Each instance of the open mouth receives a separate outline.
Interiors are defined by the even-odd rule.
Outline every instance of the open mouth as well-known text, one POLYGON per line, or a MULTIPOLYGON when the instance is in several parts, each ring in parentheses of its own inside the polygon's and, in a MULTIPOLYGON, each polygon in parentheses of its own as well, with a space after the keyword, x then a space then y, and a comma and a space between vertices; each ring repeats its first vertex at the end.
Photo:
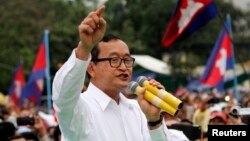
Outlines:
POLYGON ((125 73, 121 74, 117 76, 122 79, 126 79, 126 81, 129 77, 129 75, 125 73))

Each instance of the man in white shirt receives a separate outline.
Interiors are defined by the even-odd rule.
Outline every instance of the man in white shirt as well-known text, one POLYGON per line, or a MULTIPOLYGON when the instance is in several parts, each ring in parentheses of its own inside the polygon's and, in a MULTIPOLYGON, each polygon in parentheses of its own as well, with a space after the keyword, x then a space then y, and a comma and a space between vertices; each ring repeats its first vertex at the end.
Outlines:
MULTIPOLYGON (((112 35, 104 36, 106 29, 106 22, 102 16, 105 8, 106 7, 102 6, 95 11, 89 13, 79 26, 79 31, 80 41, 77 47, 73 51, 70 57, 56 74, 53 83, 53 105, 57 115, 62 135, 62 141, 166 141, 170 140, 169 132, 164 121, 160 115, 161 110, 148 102, 143 97, 145 90, 138 96, 137 101, 128 99, 120 91, 127 87, 131 79, 132 71, 134 60, 131 56, 127 44, 117 37, 112 35), (86 72, 88 73, 90 82, 86 91, 81 95, 82 87, 84 83, 86 72)), ((153 79, 148 79, 151 84, 160 88, 164 88, 161 84, 153 79)))

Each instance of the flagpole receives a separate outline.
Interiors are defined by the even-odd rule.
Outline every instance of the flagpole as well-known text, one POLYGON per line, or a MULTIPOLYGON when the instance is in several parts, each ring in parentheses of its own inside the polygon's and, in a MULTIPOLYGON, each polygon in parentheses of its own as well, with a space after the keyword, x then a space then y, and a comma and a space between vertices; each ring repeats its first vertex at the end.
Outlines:
POLYGON ((227 29, 226 30, 228 31, 230 36, 231 42, 230 41, 232 53, 233 70, 234 76, 234 92, 235 98, 237 99, 238 103, 240 99, 238 91, 238 86, 237 88, 238 84, 237 75, 235 65, 235 61, 234 48, 232 40, 233 37, 232 36, 231 20, 231 18, 229 14, 228 13, 226 17, 227 19, 227 27, 226 25, 227 29))
POLYGON ((46 56, 46 73, 45 71, 46 75, 47 93, 47 108, 48 114, 51 114, 52 105, 51 102, 51 90, 50 75, 50 62, 49 58, 50 60, 49 53, 49 40, 48 35, 49 37, 49 31, 47 30, 44 31, 45 36, 45 40, 46 56))

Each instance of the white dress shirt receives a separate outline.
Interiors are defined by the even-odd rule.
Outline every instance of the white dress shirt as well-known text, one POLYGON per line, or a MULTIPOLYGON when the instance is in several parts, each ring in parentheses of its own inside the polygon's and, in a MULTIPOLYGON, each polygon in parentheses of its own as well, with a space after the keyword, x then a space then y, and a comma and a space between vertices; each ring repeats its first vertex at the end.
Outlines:
POLYGON ((58 118, 59 124, 62 134, 62 141, 168 141, 170 137, 168 137, 168 130, 163 119, 163 125, 154 130, 149 130, 147 124, 147 120, 144 114, 141 110, 136 100, 127 99, 121 92, 119 104, 118 104, 97 87, 91 83, 89 85, 87 90, 83 93, 81 93, 83 86, 86 73, 86 70, 91 58, 90 56, 88 61, 83 61, 76 58, 74 50, 69 59, 56 74, 53 83, 53 97, 52 95, 54 109, 58 118))

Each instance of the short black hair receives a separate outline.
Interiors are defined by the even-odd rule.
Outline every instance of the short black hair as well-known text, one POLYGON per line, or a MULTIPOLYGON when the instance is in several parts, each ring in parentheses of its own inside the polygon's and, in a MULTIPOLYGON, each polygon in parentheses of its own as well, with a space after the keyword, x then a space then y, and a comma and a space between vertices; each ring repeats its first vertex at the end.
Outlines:
POLYGON ((53 137, 55 141, 59 141, 60 138, 58 137, 61 136, 61 131, 59 126, 58 124, 55 128, 53 135, 53 137))
POLYGON ((32 132, 25 132, 20 134, 27 140, 30 140, 39 141, 38 135, 36 133, 32 132))
POLYGON ((100 52, 99 45, 100 42, 108 42, 112 40, 120 40, 122 39, 117 36, 113 34, 108 34, 104 36, 93 48, 91 52, 92 58, 92 60, 97 59, 98 59, 98 56, 100 52))
POLYGON ((7 122, 1 122, 0 125, 0 141, 6 141, 11 137, 15 135, 16 128, 15 127, 13 123, 9 122, 5 121, 7 122))

